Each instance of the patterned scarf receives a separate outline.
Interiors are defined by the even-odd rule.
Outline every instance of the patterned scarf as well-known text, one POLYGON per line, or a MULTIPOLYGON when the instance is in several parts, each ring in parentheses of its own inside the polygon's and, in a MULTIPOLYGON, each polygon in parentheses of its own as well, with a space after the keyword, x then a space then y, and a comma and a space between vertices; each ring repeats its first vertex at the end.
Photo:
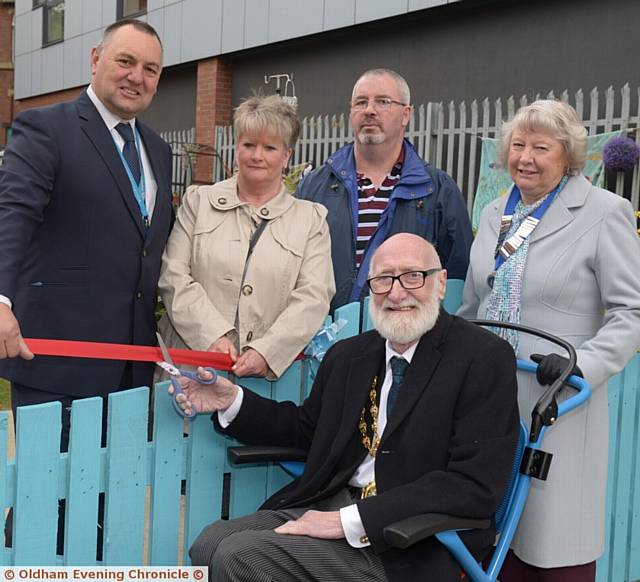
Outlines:
MULTIPOLYGON (((520 324, 523 277, 529 245, 529 237, 526 237, 518 248, 497 270, 491 293, 487 305, 485 319, 520 324)), ((510 227, 503 240, 509 240, 515 233, 526 218, 536 211, 552 193, 549 193, 541 199, 530 205, 524 205, 521 196, 514 210, 510 227)), ((491 328, 493 332, 509 342, 517 355, 519 347, 519 333, 515 330, 500 328, 491 328)), ((565 176, 558 186, 557 190, 558 194, 569 179, 565 176)))

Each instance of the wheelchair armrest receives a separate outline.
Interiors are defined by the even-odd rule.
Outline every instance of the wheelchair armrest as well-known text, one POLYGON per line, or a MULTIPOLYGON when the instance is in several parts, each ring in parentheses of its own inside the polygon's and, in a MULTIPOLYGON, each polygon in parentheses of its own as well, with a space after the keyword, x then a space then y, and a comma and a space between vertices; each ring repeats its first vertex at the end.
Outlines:
POLYGON ((427 513, 414 516, 399 521, 385 527, 383 531, 384 539, 391 547, 405 549, 422 540, 444 531, 460 529, 487 529, 491 524, 491 519, 477 519, 465 518, 435 513, 427 513))
POLYGON ((268 446, 238 446, 236 447, 229 447, 227 450, 229 461, 235 465, 254 463, 295 461, 305 461, 307 456, 307 451, 300 449, 286 447, 268 446))

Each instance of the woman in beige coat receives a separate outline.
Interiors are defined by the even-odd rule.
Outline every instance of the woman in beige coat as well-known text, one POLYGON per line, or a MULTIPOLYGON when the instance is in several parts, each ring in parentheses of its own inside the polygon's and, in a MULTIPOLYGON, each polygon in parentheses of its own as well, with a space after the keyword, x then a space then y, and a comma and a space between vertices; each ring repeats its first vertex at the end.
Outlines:
POLYGON ((294 198, 284 188, 282 176, 299 133, 300 124, 294 109, 276 96, 257 96, 244 101, 237 109, 234 116, 238 173, 234 177, 211 186, 192 186, 187 190, 164 254, 159 286, 169 319, 185 344, 192 349, 229 353, 234 362, 233 371, 237 376, 255 375, 273 378, 281 375, 305 346, 324 321, 335 290, 325 209, 322 205, 294 198))

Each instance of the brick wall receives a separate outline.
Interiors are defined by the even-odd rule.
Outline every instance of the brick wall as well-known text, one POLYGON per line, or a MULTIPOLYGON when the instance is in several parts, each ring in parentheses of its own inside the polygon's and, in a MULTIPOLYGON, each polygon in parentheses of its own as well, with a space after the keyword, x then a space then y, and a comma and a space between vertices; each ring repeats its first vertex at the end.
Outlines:
POLYGON ((14 103, 14 114, 16 115, 22 111, 32 108, 45 106, 71 100, 78 96, 85 88, 84 86, 74 88, 37 96, 20 100, 16 100, 14 103))
POLYGON ((200 146, 210 146, 204 148, 202 153, 196 156, 195 181, 200 182, 211 182, 213 178, 213 165, 214 159, 211 154, 214 143, 214 125, 229 124, 232 116, 231 103, 231 86, 232 78, 231 67, 219 57, 201 60, 198 64, 197 73, 196 128, 196 143, 200 146))
POLYGON ((13 114, 12 104, 13 100, 13 87, 14 71, 12 49, 13 30, 12 23, 13 16, 15 11, 13 2, 2 2, 0 5, 0 149, 2 149, 6 143, 7 129, 10 126, 13 114))

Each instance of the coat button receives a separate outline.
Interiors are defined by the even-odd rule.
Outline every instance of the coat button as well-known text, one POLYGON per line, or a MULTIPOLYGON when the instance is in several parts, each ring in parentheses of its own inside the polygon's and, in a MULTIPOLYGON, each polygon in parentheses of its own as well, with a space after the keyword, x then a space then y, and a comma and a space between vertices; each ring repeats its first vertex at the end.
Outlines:
POLYGON ((142 253, 143 258, 148 256, 148 252, 145 248, 142 253))
POLYGON ((260 214, 265 217, 269 215, 269 210, 267 208, 263 208, 260 210, 260 214))
POLYGON ((247 333, 246 340, 247 342, 251 341, 253 336, 252 330, 247 333))
POLYGON ((242 291, 243 295, 248 296, 252 294, 253 290, 252 286, 248 284, 242 287, 242 291))
POLYGON ((224 197, 219 197, 217 201, 220 205, 225 205, 227 203, 227 199, 224 197))
POLYGON ((136 297, 137 299, 141 299, 142 298, 142 294, 141 292, 137 292, 136 297))

